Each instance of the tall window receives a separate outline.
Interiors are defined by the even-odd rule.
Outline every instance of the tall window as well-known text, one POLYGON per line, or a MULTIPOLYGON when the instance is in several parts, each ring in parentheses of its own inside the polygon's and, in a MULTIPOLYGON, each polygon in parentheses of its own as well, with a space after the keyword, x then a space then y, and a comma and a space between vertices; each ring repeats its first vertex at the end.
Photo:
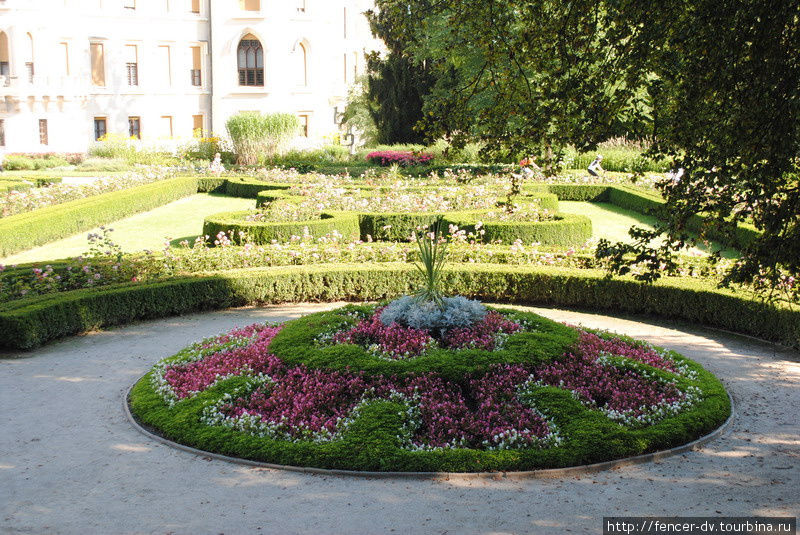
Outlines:
POLYGON ((301 42, 295 48, 295 56, 296 79, 297 85, 304 87, 308 85, 308 52, 305 44, 301 42))
POLYGON ((94 139, 97 141, 104 137, 107 133, 107 119, 104 117, 94 117, 94 139))
POLYGON ((32 34, 28 33, 27 36, 29 48, 28 51, 28 57, 25 63, 28 80, 31 84, 34 80, 35 71, 34 66, 34 46, 32 34))
POLYGON ((48 121, 45 119, 41 119, 38 121, 39 125, 39 141, 41 145, 48 145, 48 121))
POLYGON ((125 45, 126 60, 127 78, 128 86, 139 86, 138 69, 138 53, 136 45, 125 45))
POLYGON ((159 80, 162 86, 168 87, 172 87, 171 66, 171 53, 170 46, 166 45, 158 45, 158 58, 160 74, 159 80))
POLYGON ((309 137, 309 133, 310 115, 306 113, 307 114, 299 114, 300 123, 301 127, 301 132, 303 137, 309 137))
POLYGON ((173 120, 172 116, 163 116, 159 119, 161 119, 161 126, 160 124, 161 135, 164 137, 173 138, 173 120))
POLYGON ((343 7, 343 39, 347 39, 348 34, 347 15, 347 7, 343 7))
POLYGON ((202 138, 204 135, 204 119, 203 115, 193 115, 193 136, 195 137, 202 138))
POLYGON ((297 4, 296 8, 298 13, 305 13, 307 9, 307 1, 305 0, 296 0, 297 4))
POLYGON ((91 62, 92 84, 95 86, 105 86, 104 52, 104 47, 102 43, 91 43, 90 46, 91 58, 91 62))
POLYGON ((238 71, 239 83, 240 86, 264 86, 264 65, 263 48, 257 38, 251 34, 248 34, 240 41, 237 52, 238 71))
POLYGON ((201 51, 201 46, 192 46, 191 49, 192 59, 191 80, 191 85, 196 87, 202 86, 202 74, 201 51))
POLYGON ((5 138, 5 121, 4 119, 0 119, 0 146, 4 146, 6 145, 5 138))
POLYGON ((141 139, 141 124, 140 117, 136 116, 131 116, 133 117, 128 117, 129 129, 129 136, 134 138, 141 139))
POLYGON ((9 57, 8 38, 5 33, 0 31, 0 76, 10 76, 10 64, 9 57))
POLYGON ((190 3, 190 12, 192 13, 199 14, 200 12, 200 0, 191 0, 190 3))
POLYGON ((260 0, 239 0, 240 5, 240 9, 247 11, 260 11, 260 0))
POLYGON ((64 76, 69 76, 70 72, 69 51, 69 46, 67 42, 62 42, 58 45, 61 49, 61 55, 63 60, 62 67, 61 71, 64 76))

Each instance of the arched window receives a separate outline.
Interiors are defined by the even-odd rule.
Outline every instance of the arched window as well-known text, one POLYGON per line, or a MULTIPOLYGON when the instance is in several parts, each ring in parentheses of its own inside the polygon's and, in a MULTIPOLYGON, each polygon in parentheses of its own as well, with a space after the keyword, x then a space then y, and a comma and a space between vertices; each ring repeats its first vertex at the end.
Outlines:
POLYGON ((8 38, 6 34, 0 31, 0 76, 4 76, 6 77, 10 76, 10 64, 8 44, 8 38))
POLYGON ((307 45, 300 41, 296 46, 294 51, 295 58, 294 58, 296 73, 296 82, 298 86, 304 87, 308 85, 308 52, 307 45))
POLYGON ((35 71, 34 66, 34 47, 33 36, 28 32, 27 36, 29 48, 28 47, 29 53, 25 62, 27 74, 28 81, 32 83, 34 80, 35 71))
POLYGON ((248 34, 242 38, 238 46, 237 55, 239 83, 240 86, 264 86, 264 60, 263 49, 259 40, 253 34, 248 34))

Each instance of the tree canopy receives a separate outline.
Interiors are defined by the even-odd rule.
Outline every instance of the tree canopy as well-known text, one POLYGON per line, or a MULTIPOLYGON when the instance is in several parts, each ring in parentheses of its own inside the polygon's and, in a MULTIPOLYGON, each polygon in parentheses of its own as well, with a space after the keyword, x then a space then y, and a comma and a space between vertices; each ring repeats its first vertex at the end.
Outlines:
POLYGON ((800 275, 800 40, 800 5, 794 0, 571 0, 378 0, 376 14, 391 49, 430 67, 435 81, 424 101, 422 127, 431 137, 449 136, 457 143, 482 139, 494 154, 533 152, 555 161, 566 144, 589 150, 605 138, 625 132, 652 135, 654 155, 666 156, 686 172, 679 181, 665 180, 661 187, 667 201, 668 220, 656 230, 666 238, 656 249, 650 245, 655 234, 639 230, 637 244, 602 244, 598 253, 610 258, 614 271, 625 274, 632 259, 653 269, 641 277, 651 281, 689 239, 686 229, 689 219, 702 212, 707 223, 700 236, 732 233, 738 223, 754 224, 762 236, 743 247, 743 256, 724 282, 748 282, 774 288, 800 275))

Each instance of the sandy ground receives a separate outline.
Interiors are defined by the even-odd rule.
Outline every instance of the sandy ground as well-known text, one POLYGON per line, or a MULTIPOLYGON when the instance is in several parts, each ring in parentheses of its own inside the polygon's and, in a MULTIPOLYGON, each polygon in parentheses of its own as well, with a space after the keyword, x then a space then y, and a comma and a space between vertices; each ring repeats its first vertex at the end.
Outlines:
POLYGON ((736 401, 737 418, 728 433, 697 451, 675 456, 662 461, 569 479, 439 481, 329 477, 246 467, 182 452, 150 440, 133 429, 123 415, 122 400, 129 386, 159 359, 200 338, 257 321, 290 319, 331 305, 304 305, 240 309, 154 321, 61 341, 30 354, 0 355, 0 533, 67 533, 84 534, 151 533, 163 534, 420 533, 450 534, 473 533, 602 533, 603 515, 689 516, 798 515, 800 502, 800 354, 738 336, 665 322, 651 323, 547 309, 535 310, 555 319, 630 334, 679 351, 702 363, 724 381, 736 401))

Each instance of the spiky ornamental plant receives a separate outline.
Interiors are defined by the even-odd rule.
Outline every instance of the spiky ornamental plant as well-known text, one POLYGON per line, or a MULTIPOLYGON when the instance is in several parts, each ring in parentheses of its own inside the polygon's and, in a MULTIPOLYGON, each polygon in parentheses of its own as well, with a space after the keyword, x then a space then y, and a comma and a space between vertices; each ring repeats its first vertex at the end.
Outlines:
POLYGON ((445 307, 442 292, 440 286, 442 269, 446 260, 447 248, 449 243, 443 236, 441 230, 441 218, 433 224, 430 232, 420 234, 415 237, 420 251, 421 265, 414 264, 423 277, 423 286, 416 292, 415 297, 418 302, 432 302, 442 311, 445 307))

